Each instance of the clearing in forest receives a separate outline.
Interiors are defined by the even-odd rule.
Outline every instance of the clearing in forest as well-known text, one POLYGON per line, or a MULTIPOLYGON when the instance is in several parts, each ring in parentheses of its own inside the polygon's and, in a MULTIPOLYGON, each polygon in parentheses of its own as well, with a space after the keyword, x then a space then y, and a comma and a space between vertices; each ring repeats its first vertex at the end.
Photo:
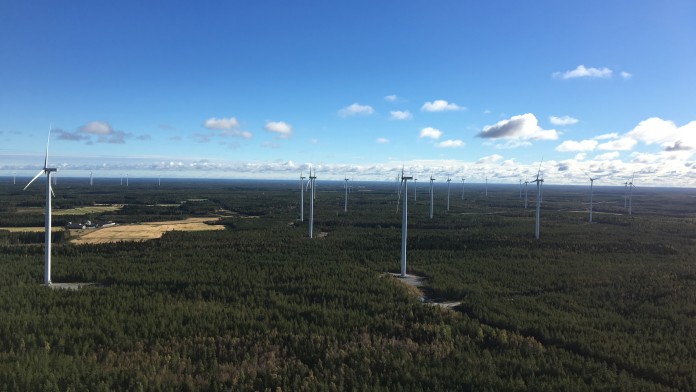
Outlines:
POLYGON ((139 223, 135 224, 118 225, 91 230, 80 231, 80 234, 71 240, 74 244, 89 244, 104 243, 122 241, 141 241, 159 238, 167 231, 193 231, 224 230, 226 226, 220 225, 213 225, 205 223, 215 220, 217 218, 204 217, 206 218, 190 218, 183 220, 139 223))

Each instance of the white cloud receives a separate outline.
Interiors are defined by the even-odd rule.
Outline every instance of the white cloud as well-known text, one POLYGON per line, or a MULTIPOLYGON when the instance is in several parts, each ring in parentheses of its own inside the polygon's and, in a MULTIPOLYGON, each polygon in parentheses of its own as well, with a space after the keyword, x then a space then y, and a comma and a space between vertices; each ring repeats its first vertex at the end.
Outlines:
POLYGON ((436 147, 443 148, 447 148, 464 147, 465 143, 461 140, 453 140, 449 139, 451 140, 446 140, 438 143, 437 142, 436 147))
POLYGON ((483 157, 476 161, 476 164, 487 164, 496 162, 502 159, 503 158, 502 156, 497 154, 493 154, 493 155, 483 157))
POLYGON ((632 78, 632 74, 628 72, 622 71, 620 74, 622 78, 626 80, 632 78))
POLYGON ((598 144, 597 140, 581 140, 583 141, 566 140, 556 147, 555 150, 560 152, 581 151, 593 151, 598 144))
POLYGON ((388 139, 383 137, 380 137, 376 139, 376 142, 381 144, 385 144, 390 142, 389 141, 388 139))
POLYGON ((292 127, 287 123, 280 121, 276 122, 268 121, 265 126, 265 130, 269 132, 276 133, 278 138, 289 138, 292 134, 292 127))
POLYGON ((587 154, 585 153, 578 153, 574 158, 575 160, 580 161, 584 160, 586 158, 587 154))
POLYGON ((616 139, 619 137, 618 133, 606 133, 608 134, 603 134, 595 137, 592 139, 596 140, 615 139, 616 139))
POLYGON ((385 100, 389 102, 394 102, 398 100, 398 96, 393 94, 394 95, 388 95, 384 97, 385 100))
POLYGON ((552 116, 549 117, 550 122, 554 125, 563 126, 576 124, 579 120, 575 118, 566 115, 562 117, 552 116))
POLYGON ((614 152, 610 152, 598 155, 594 157, 594 160, 598 160, 602 161, 611 160, 618 158, 620 154, 618 151, 612 151, 614 152))
POLYGON ((648 145, 655 144, 659 144, 667 151, 681 151, 696 150, 696 120, 679 127, 678 128, 674 122, 654 117, 640 122, 634 129, 627 133, 627 136, 634 138, 648 145))
POLYGON ((538 122, 535 116, 530 113, 514 116, 508 119, 502 120, 493 125, 485 126, 482 131, 475 136, 488 139, 511 139, 520 142, 531 140, 554 140, 558 139, 558 132, 555 130, 545 130, 538 126, 538 122))
POLYGON ((79 130, 82 132, 97 135, 106 135, 110 134, 114 131, 109 124, 105 122, 97 121, 91 121, 80 127, 79 130))
POLYGON ((449 111, 453 111, 466 110, 466 108, 461 107, 454 103, 450 103, 445 100, 436 100, 431 102, 425 102, 421 108, 422 111, 433 112, 449 111))
POLYGON ((605 67, 601 68, 595 68, 593 67, 587 68, 583 65, 579 65, 576 69, 563 72, 555 72, 553 75, 554 78, 561 79, 586 78, 611 78, 613 71, 610 69, 605 67))
POLYGON ((204 123, 204 127, 209 129, 222 130, 230 130, 239 127, 239 123, 235 117, 225 118, 217 118, 213 117, 208 119, 204 123))
POLYGON ((407 110, 405 111, 390 111, 390 118, 393 120, 407 120, 412 118, 412 114, 407 110))
POLYGON ((636 140, 629 137, 622 137, 622 138, 604 143, 598 145, 597 148, 601 150, 629 150, 633 148, 637 142, 636 140))
POLYGON ((442 133, 440 130, 431 127, 427 127, 420 130, 419 138, 425 138, 438 139, 441 137, 442 133))
POLYGON ((347 117, 357 115, 369 115, 374 113, 374 109, 368 105, 362 105, 358 103, 354 103, 350 105, 343 108, 338 111, 338 115, 341 117, 347 117))

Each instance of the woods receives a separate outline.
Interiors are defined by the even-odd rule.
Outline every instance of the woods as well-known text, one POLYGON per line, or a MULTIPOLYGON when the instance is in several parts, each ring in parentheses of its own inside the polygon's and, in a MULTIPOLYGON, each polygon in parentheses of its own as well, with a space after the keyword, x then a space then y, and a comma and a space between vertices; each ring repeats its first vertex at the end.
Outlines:
MULTIPOLYGON (((462 301, 454 311, 427 306, 387 272, 399 271, 400 216, 395 213, 396 196, 391 186, 364 185, 351 194, 347 213, 343 212, 342 184, 321 185, 316 202, 315 233, 326 232, 326 237, 307 239, 307 222, 299 223, 297 183, 175 183, 162 190, 131 187, 126 194, 119 186, 97 192, 66 180, 54 203, 59 207, 79 205, 78 201, 128 204, 121 211, 91 217, 123 223, 149 220, 151 216, 181 217, 220 214, 228 230, 209 232, 168 232, 160 239, 142 242, 72 245, 66 232, 54 234, 53 282, 91 282, 96 284, 73 291, 42 288, 43 233, 0 233, 0 390, 328 390, 696 390, 696 229, 695 208, 688 194, 657 192, 635 197, 643 212, 633 216, 600 214, 619 211, 622 206, 607 204, 588 226, 586 216, 567 211, 579 207, 582 195, 562 188, 545 190, 541 240, 534 240, 532 210, 524 210, 513 186, 484 198, 472 188, 464 201, 453 199, 451 213, 444 212, 442 194, 433 219, 428 219, 426 201, 409 204, 409 272, 426 278, 427 297, 462 301)), ((1 191, 0 228, 16 222, 43 222, 41 213, 18 214, 27 199, 23 193, 1 191)), ((615 195, 595 189, 597 201, 608 201, 615 195)))

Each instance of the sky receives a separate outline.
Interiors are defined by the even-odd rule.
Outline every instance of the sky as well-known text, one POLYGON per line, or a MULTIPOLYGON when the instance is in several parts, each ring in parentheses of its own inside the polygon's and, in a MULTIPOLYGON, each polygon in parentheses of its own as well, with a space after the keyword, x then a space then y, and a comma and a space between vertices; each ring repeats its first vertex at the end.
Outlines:
POLYGON ((49 166, 59 167, 59 176, 136 177, 248 178, 293 179, 312 166, 320 179, 392 180, 402 168, 416 177, 465 178, 472 182, 514 183, 535 177, 540 168, 547 184, 589 184, 588 177, 597 178, 595 185, 621 185, 633 176, 635 185, 696 187, 696 14, 696 3, 690 0, 586 1, 342 1, 4 1, 0 2, 0 176, 32 176, 42 167, 47 138, 50 131, 49 166))

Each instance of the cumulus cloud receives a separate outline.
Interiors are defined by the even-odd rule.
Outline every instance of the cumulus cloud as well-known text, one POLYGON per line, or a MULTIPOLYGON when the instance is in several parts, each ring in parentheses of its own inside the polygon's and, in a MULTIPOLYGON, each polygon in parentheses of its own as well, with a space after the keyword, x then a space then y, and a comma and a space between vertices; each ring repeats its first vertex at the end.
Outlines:
POLYGON ((669 149, 672 151, 684 151, 696 149, 696 120, 679 127, 674 122, 654 117, 640 122, 635 128, 626 134, 626 136, 636 139, 648 145, 653 144, 660 144, 665 150, 669 149))
POLYGON ((438 143, 434 146, 441 148, 449 148, 464 147, 465 143, 461 140, 453 140, 449 139, 451 140, 446 140, 438 143))
POLYGON ((598 145, 597 148, 601 150, 630 150, 637 143, 635 139, 628 137, 622 137, 622 138, 604 143, 598 145))
POLYGON ((376 142, 381 144, 385 144, 390 142, 389 141, 388 139, 383 137, 380 137, 376 139, 376 142))
POLYGON ((235 117, 223 118, 217 118, 213 117, 205 120, 204 125, 205 128, 217 130, 227 130, 234 129, 239 127, 239 123, 235 117))
POLYGON ((390 118, 394 120, 407 120, 412 118, 412 114, 407 110, 405 111, 390 111, 390 118))
POLYGON ((598 155, 594 157, 595 160, 599 160, 601 161, 608 160, 612 160, 618 158, 620 154, 618 151, 612 151, 614 152, 610 152, 598 155))
POLYGON ((613 71, 610 69, 605 67, 601 68, 597 68, 591 67, 588 68, 583 65, 579 65, 578 67, 573 70, 569 70, 564 72, 555 72, 553 75, 554 78, 559 79, 588 78, 611 78, 613 71))
POLYGON ((338 115, 343 118, 356 115, 369 115, 374 113, 374 109, 368 105, 362 105, 358 103, 354 103, 350 105, 343 108, 338 111, 338 115))
POLYGON ((476 164, 488 164, 496 162, 502 159, 503 157, 497 154, 493 154, 493 155, 483 157, 476 161, 476 164))
POLYGON ((632 78, 632 74, 628 72, 622 71, 620 74, 622 78, 626 80, 632 78))
POLYGON ((389 102, 394 102, 398 100, 398 96, 393 94, 394 95, 388 95, 384 97, 385 100, 389 102))
POLYGON ((79 132, 71 132, 65 131, 61 129, 55 129, 51 131, 56 137, 59 140, 73 141, 77 141, 90 140, 90 136, 83 134, 79 132))
POLYGON ((596 140, 581 140, 583 141, 566 140, 556 147, 555 150, 561 152, 590 151, 594 150, 598 143, 596 140))
POLYGON ((595 137, 592 139, 596 140, 615 139, 619 137, 618 133, 606 133, 608 134, 603 134, 595 137))
POLYGON ((508 119, 502 120, 493 125, 486 126, 476 136, 481 138, 492 139, 509 139, 520 142, 530 140, 554 140, 558 139, 558 132, 555 130, 545 130, 540 127, 536 118, 532 113, 514 116, 508 119))
POLYGON ((549 117, 550 122, 554 125, 563 126, 571 125, 576 124, 579 120, 575 118, 566 115, 562 117, 552 116, 549 117))
MULTIPOLYGON (((246 139, 250 139, 253 135, 247 131, 243 131, 239 129, 239 124, 238 120, 234 117, 224 118, 217 118, 213 117, 208 119, 203 123, 204 127, 208 129, 220 131, 220 135, 225 136, 236 137, 240 137, 246 139)), ((207 139, 209 140, 209 136, 207 139)), ((204 140, 207 138, 203 138, 204 140)))
POLYGON ((289 138, 292 134, 292 127, 287 123, 280 121, 276 122, 272 121, 268 121, 265 126, 265 130, 272 133, 276 133, 278 138, 289 138))
POLYGON ((584 160, 586 158, 587 154, 585 153, 578 153, 574 158, 575 160, 580 161, 584 160))
POLYGON ((419 138, 424 138, 439 139, 443 133, 439 130, 431 127, 422 128, 419 134, 419 138))
POLYGON ((97 121, 91 121, 80 127, 78 131, 82 132, 95 135, 107 135, 113 132, 113 130, 109 124, 105 122, 97 121))
POLYGON ((454 103, 450 103, 445 100, 436 100, 431 102, 425 102, 421 108, 422 111, 433 112, 450 111, 454 111, 465 110, 465 108, 461 107, 454 103))

